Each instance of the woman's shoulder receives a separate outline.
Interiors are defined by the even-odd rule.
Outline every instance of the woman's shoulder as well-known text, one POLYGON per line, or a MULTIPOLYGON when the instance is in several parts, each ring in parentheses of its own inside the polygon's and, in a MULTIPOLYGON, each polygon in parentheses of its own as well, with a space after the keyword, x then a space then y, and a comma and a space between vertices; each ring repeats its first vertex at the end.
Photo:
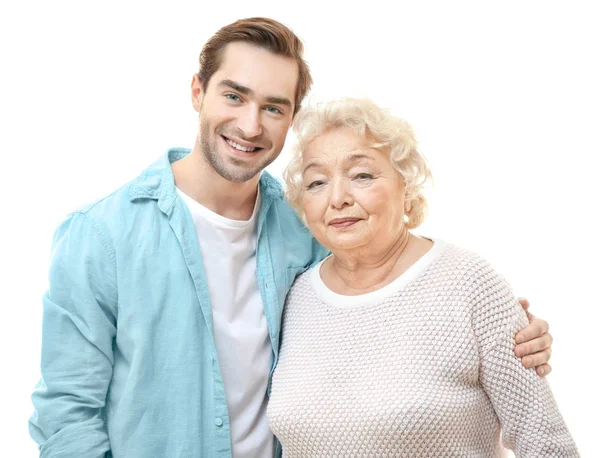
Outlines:
POLYGON ((443 251, 439 257, 438 262, 438 267, 444 270, 446 270, 455 274, 472 275, 474 276, 484 274, 493 270, 491 264, 481 256, 472 250, 450 243, 439 240, 434 240, 434 246, 437 244, 443 246, 443 251))
POLYGON ((458 287, 466 288, 471 294, 478 296, 487 294, 500 289, 509 288, 503 277, 492 265, 489 261, 477 253, 469 249, 453 244, 442 242, 446 245, 445 250, 439 258, 434 270, 437 275, 448 280, 458 287))
POLYGON ((494 308, 502 304, 510 305, 514 300, 514 295, 510 286, 504 277, 495 269, 491 263, 480 255, 470 250, 450 244, 448 248, 444 254, 445 270, 452 273, 459 282, 465 289, 465 293, 469 295, 475 307, 494 308))

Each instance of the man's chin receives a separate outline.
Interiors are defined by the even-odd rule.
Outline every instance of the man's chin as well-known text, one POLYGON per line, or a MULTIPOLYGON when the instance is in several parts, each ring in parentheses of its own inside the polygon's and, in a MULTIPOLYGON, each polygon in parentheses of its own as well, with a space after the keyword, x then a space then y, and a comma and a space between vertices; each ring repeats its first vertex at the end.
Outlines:
MULTIPOLYGON (((235 183, 243 183, 251 180, 257 176, 265 167, 255 161, 237 157, 232 155, 227 151, 219 148, 211 148, 206 145, 202 150, 206 160, 218 175, 228 181, 235 183)), ((256 156, 255 160, 259 159, 256 156)))
POLYGON ((222 177, 227 180, 234 183, 242 183, 250 181, 262 172, 263 168, 257 168, 255 167, 251 168, 245 167, 238 165, 230 165, 232 166, 220 167, 215 167, 216 172, 222 177))

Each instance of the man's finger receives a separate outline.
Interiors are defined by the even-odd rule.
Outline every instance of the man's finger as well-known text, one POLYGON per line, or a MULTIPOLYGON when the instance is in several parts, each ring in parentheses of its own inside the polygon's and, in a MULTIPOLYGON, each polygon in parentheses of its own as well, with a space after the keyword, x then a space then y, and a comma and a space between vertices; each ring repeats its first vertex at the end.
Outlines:
POLYGON ((518 300, 521 305, 526 312, 529 308, 530 304, 527 298, 521 297, 519 297, 518 300))
POLYGON ((550 348, 552 344, 553 340, 552 336, 549 334, 544 334, 543 336, 532 340, 522 344, 517 345, 514 351, 516 356, 521 357, 534 354, 550 348))
POLYGON ((550 359, 551 355, 551 351, 549 348, 545 350, 522 358, 522 363, 524 367, 529 368, 541 366, 548 363, 550 359))
POLYGON ((539 376, 544 377, 548 375, 552 370, 552 368, 550 365, 546 364, 543 365, 536 368, 536 371, 539 376))
POLYGON ((529 326, 522 330, 515 336, 515 340, 517 344, 523 343, 539 337, 548 332, 549 328, 549 324, 545 321, 534 317, 529 326))

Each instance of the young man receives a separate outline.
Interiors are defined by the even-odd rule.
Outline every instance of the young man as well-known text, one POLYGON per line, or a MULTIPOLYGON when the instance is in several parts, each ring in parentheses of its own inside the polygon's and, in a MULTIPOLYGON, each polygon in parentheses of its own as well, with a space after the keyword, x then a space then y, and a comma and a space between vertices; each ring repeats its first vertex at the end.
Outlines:
MULTIPOLYGON (((262 170, 280 154, 291 122, 312 82, 299 40, 288 28, 271 19, 255 18, 236 22, 218 31, 205 46, 200 56, 200 72, 192 80, 192 103, 199 115, 199 128, 193 151, 172 149, 134 181, 105 198, 70 215, 55 233, 49 289, 44 298, 42 378, 32 397, 36 410, 30 421, 30 432, 44 457, 230 457, 268 457, 274 454, 274 440, 265 415, 270 376, 277 362, 281 319, 285 296, 295 277, 326 255, 284 200, 279 182, 262 170)), ((522 332, 533 356, 532 365, 542 365, 548 361, 547 323, 538 321, 522 332)))

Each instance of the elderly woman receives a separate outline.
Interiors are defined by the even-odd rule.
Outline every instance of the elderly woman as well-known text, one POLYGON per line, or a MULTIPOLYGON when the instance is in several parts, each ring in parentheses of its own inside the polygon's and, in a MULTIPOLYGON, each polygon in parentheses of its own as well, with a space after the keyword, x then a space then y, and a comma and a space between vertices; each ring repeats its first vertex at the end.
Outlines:
POLYGON ((422 223, 427 206, 421 187, 431 176, 409 125, 365 100, 346 99, 325 104, 300 114, 295 123, 299 142, 296 154, 286 173, 289 198, 319 242, 332 251, 332 255, 297 278, 288 296, 284 316, 280 357, 274 376, 268 412, 270 426, 282 444, 285 457, 333 457, 368 456, 377 457, 504 456, 504 447, 514 450, 517 456, 577 456, 577 449, 558 410, 547 382, 523 366, 513 351, 515 333, 529 322, 506 282, 481 257, 443 241, 416 236, 409 231, 422 223))

